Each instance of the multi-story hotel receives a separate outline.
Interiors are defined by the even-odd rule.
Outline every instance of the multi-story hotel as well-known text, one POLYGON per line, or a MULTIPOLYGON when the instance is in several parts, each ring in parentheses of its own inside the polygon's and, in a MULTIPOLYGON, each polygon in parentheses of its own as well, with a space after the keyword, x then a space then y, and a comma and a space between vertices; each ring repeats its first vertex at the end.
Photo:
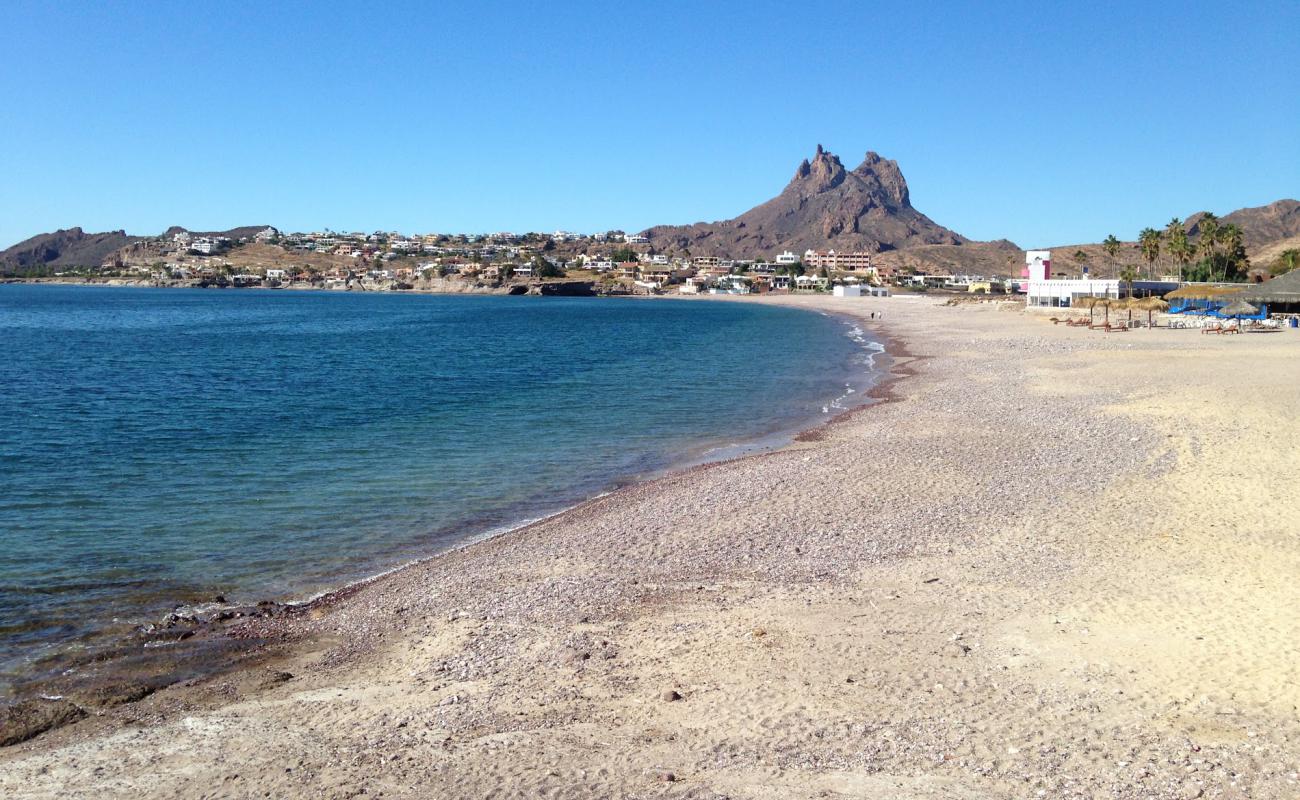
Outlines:
POLYGON ((824 251, 819 251, 808 249, 803 256, 803 262, 806 269, 813 270, 825 269, 830 270, 855 271, 869 271, 872 266, 872 254, 868 252, 850 252, 838 253, 834 250, 824 251))

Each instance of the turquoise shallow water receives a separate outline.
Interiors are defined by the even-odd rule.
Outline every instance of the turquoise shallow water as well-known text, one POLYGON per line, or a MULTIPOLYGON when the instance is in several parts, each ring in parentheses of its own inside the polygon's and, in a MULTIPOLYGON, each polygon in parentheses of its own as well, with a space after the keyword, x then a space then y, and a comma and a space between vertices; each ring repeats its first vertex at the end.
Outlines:
POLYGON ((224 595, 233 601, 301 597, 447 547, 469 536, 557 510, 630 478, 786 432, 817 418, 852 385, 870 382, 868 343, 836 317, 743 303, 138 289, 0 285, 0 638, 0 690, 52 652, 87 647, 182 604, 224 595))

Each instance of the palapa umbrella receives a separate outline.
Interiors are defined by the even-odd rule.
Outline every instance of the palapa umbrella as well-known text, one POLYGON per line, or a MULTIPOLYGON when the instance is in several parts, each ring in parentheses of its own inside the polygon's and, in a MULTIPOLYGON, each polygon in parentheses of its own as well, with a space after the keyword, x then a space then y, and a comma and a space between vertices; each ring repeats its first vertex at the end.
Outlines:
POLYGON ((1094 298, 1094 307, 1100 306, 1105 310, 1104 325, 1109 326, 1109 310, 1113 304, 1116 304, 1120 301, 1107 298, 1094 298))
POLYGON ((1220 309, 1220 313, 1229 316, 1239 317, 1252 315, 1258 313, 1259 309, 1255 306, 1243 300, 1236 300, 1226 305, 1220 309))
POLYGON ((1094 307, 1098 298, 1091 296, 1075 298, 1072 302, 1072 306, 1089 309, 1090 314, 1089 325, 1092 323, 1093 312, 1092 310, 1094 307))
POLYGON ((1148 327, 1153 327, 1153 314, 1158 311, 1163 312, 1169 309, 1169 303, 1157 297, 1152 296, 1138 300, 1134 305, 1134 307, 1148 312, 1148 327))
POLYGON ((1258 313, 1259 309, 1253 305, 1243 300, 1236 300, 1220 308, 1219 315, 1237 319, 1240 326, 1240 321, 1242 317, 1251 316, 1258 313))
POLYGON ((1110 305, 1118 310, 1128 310, 1128 316, 1126 324, 1131 327, 1132 319, 1132 311, 1138 300, 1130 295, 1129 297, 1112 300, 1110 305))

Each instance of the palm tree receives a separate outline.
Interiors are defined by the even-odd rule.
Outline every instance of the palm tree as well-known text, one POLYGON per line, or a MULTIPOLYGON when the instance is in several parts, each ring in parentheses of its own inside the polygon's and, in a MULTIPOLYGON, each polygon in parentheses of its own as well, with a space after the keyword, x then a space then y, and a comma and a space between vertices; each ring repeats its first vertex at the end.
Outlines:
POLYGON ((1244 240, 1244 236, 1240 227, 1235 224, 1226 224, 1219 229, 1216 237, 1224 247, 1225 252, 1224 275, 1225 280, 1229 279, 1228 271, 1230 267, 1235 269, 1240 263, 1244 240))
POLYGON ((1127 296, 1132 297, 1132 286, 1137 277, 1137 270, 1132 266, 1125 266, 1120 273, 1120 281, 1127 285, 1127 296))
POLYGON ((1152 268, 1160 253, 1162 233, 1149 227, 1144 229, 1139 233, 1138 242, 1143 258, 1148 262, 1148 277, 1151 278, 1152 268))
POLYGON ((1190 255, 1187 234, 1183 221, 1175 216, 1167 225, 1165 229, 1168 244, 1167 251, 1170 255, 1179 265, 1179 282, 1183 280, 1183 268, 1190 255))
POLYGON ((1086 270, 1089 257, 1087 253, 1081 249, 1079 249, 1073 254, 1073 258, 1080 266, 1081 277, 1086 270))
POLYGON ((1293 270, 1300 266, 1300 249, 1291 248, 1284 251, 1279 255, 1277 267, 1273 270, 1274 274, 1282 274, 1293 270))
POLYGON ((1217 216, 1211 212, 1205 212, 1203 218, 1198 224, 1200 237, 1197 243, 1197 247, 1208 262, 1209 280, 1214 281, 1214 262, 1217 251, 1220 224, 1217 216))
POLYGON ((1114 260, 1121 247, 1120 241, 1112 234, 1103 241, 1102 246, 1104 250, 1110 257, 1112 268, 1114 265, 1114 260))

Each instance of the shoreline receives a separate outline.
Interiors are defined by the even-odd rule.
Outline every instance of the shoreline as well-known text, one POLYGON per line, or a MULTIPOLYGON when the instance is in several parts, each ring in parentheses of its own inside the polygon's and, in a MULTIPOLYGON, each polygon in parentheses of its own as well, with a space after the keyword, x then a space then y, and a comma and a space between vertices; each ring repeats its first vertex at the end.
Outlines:
MULTIPOLYGON (((1113 337, 1055 327, 1024 314, 885 300, 856 307, 884 308, 890 337, 906 345, 871 412, 850 411, 797 445, 628 486, 556 517, 420 564, 359 589, 317 618, 302 614, 285 624, 294 641, 259 665, 145 698, 0 752, 0 786, 33 798, 72 793, 181 798, 199 784, 229 796, 482 796, 495 791, 523 796, 856 797, 1282 798, 1295 796, 1300 625, 1289 612, 1300 600, 1292 575, 1300 565, 1287 480, 1300 465, 1300 433, 1286 423, 1296 414, 1294 340, 1280 336, 1215 340, 1163 330, 1113 337), (1230 362, 1253 383, 1226 408, 1230 362)), ((825 309, 829 297, 785 301, 825 309)))
MULTIPOLYGON (((261 659, 263 650, 291 644, 283 635, 253 636, 251 648, 232 645, 228 640, 245 638, 239 630, 250 623, 270 625, 302 615, 322 613, 360 591, 395 574, 495 538, 519 534, 625 490, 719 464, 757 457, 821 438, 820 430, 880 401, 882 389, 894 380, 890 366, 897 359, 886 345, 890 338, 876 330, 865 339, 855 338, 851 330, 842 333, 868 354, 863 372, 848 393, 831 399, 821 414, 792 420, 778 429, 756 433, 735 443, 698 444, 660 466, 631 474, 607 476, 601 489, 573 502, 528 513, 518 520, 476 531, 473 521, 437 549, 306 595, 262 598, 243 602, 185 602, 155 620, 142 620, 135 630, 82 653, 52 653, 37 660, 55 664, 60 672, 98 665, 94 675, 67 681, 52 674, 14 682, 17 692, 0 699, 0 712, 37 699, 71 697, 84 704, 112 705, 135 701, 169 686, 214 678, 261 659), (172 652, 154 651, 152 661, 146 651, 173 646, 205 662, 197 665, 173 667, 172 652), (853 397, 845 408, 834 404, 853 397), (202 655, 213 649, 217 655, 202 655), (880 368, 881 355, 887 366, 880 368)), ((864 322, 851 314, 808 310, 862 331, 864 322)), ((733 301, 738 298, 665 296, 635 299, 733 301)), ((191 289, 200 287, 108 286, 112 288, 170 288, 191 289)))

